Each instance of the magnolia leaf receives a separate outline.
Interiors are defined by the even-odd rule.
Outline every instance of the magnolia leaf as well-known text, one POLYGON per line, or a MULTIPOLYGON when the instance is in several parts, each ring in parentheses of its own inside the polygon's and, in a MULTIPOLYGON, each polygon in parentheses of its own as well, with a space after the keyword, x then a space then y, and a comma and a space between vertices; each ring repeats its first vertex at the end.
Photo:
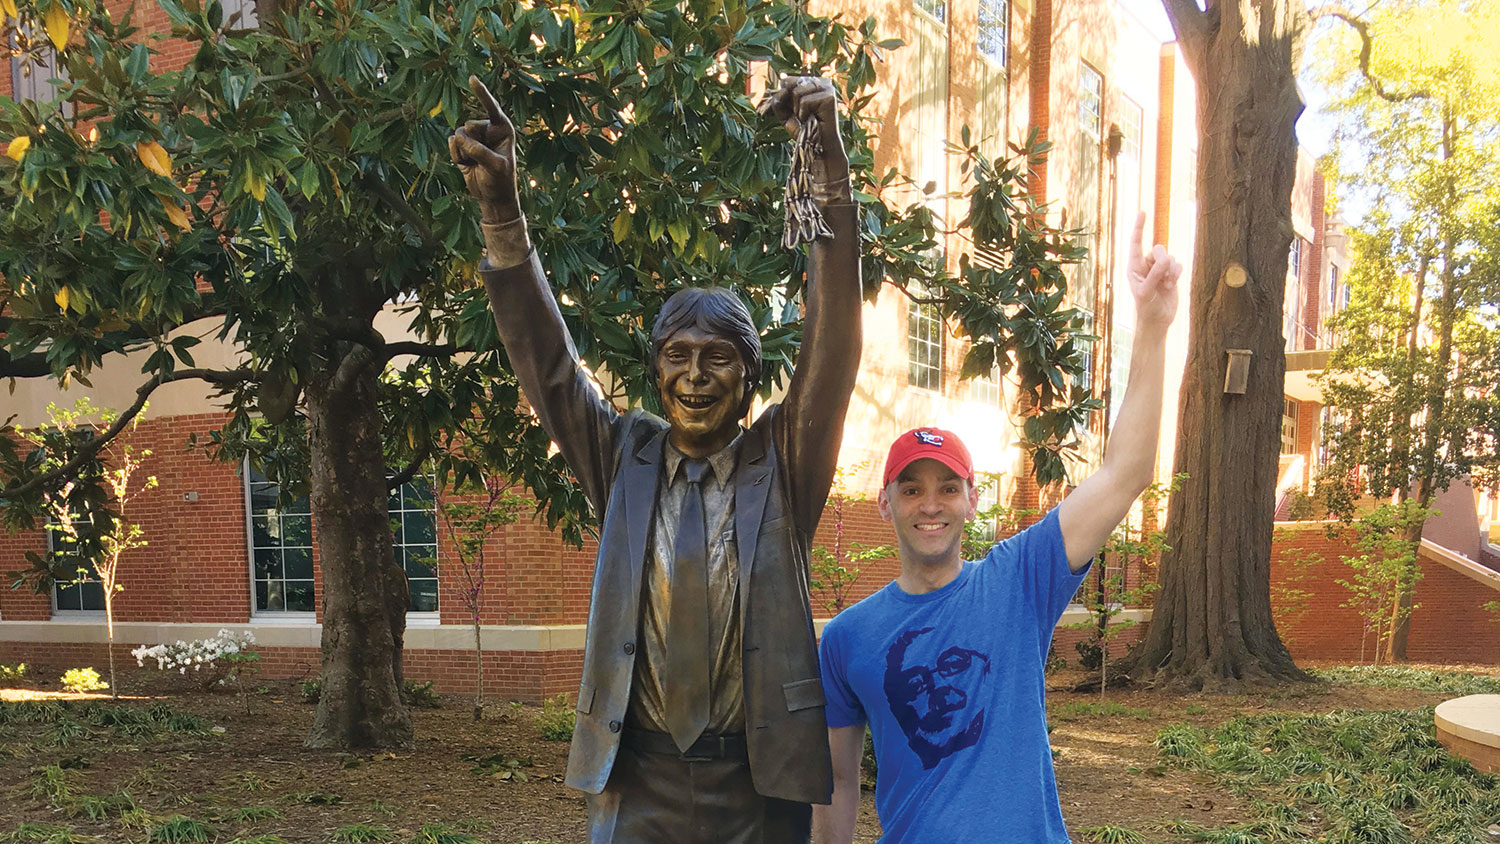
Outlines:
POLYGON ((244 184, 245 190, 251 194, 257 201, 264 201, 266 198, 266 184, 265 180, 257 175, 254 170, 247 168, 244 184))
POLYGON ((158 143, 154 141, 143 141, 136 144, 137 156, 147 169, 159 176, 170 178, 172 163, 170 158, 164 148, 158 143))
POLYGON ((50 41, 59 52, 65 49, 69 38, 70 22, 67 12, 59 1, 55 0, 44 16, 44 24, 50 41))
POLYGON ((169 220, 179 228, 185 231, 191 230, 192 226, 186 210, 158 193, 157 197, 161 203, 169 220))
POLYGON ((27 136, 18 136, 10 141, 7 147, 6 155, 15 161, 20 162, 31 145, 31 139, 27 136))
POLYGON ((628 237, 632 228, 632 214, 628 211, 621 211, 615 218, 612 225, 613 238, 616 243, 621 243, 628 237))
POLYGON ((57 292, 54 297, 57 304, 61 310, 65 311, 68 309, 70 300, 70 291, 67 285, 63 285, 57 292))

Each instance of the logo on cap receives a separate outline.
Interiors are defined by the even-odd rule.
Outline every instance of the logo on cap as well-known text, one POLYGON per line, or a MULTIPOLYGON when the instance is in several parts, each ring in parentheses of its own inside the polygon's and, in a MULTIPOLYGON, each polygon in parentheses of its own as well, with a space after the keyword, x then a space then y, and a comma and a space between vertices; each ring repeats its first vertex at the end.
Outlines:
POLYGON ((912 432, 915 437, 924 444, 936 447, 941 447, 944 443, 944 436, 923 430, 918 430, 912 432))

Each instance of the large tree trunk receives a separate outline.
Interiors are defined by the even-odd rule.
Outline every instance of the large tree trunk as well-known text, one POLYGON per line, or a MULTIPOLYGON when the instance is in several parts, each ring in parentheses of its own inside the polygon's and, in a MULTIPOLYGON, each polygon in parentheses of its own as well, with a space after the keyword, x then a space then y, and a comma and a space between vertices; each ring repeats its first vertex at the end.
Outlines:
POLYGON ((1200 11, 1193 0, 1165 0, 1187 62, 1196 79, 1199 133, 1198 217, 1192 270, 1188 357, 1180 402, 1175 469, 1189 476, 1170 502, 1160 590, 1146 638, 1124 662, 1132 679, 1196 689, 1231 689, 1250 683, 1305 679, 1278 637, 1271 612, 1269 574, 1285 368, 1282 311, 1292 226, 1290 208, 1297 152, 1294 124, 1302 109, 1294 74, 1304 11, 1290 0, 1225 0, 1200 11), (1241 395, 1224 393, 1229 349, 1251 349, 1248 389, 1241 395))
POLYGON ((408 588, 404 572, 395 564, 389 519, 377 395, 378 368, 361 347, 355 347, 334 371, 326 371, 311 379, 306 392, 310 431, 312 509, 316 516, 322 577, 321 590, 323 606, 321 696, 307 747, 340 749, 405 745, 413 737, 410 713, 400 698, 401 656, 408 588))

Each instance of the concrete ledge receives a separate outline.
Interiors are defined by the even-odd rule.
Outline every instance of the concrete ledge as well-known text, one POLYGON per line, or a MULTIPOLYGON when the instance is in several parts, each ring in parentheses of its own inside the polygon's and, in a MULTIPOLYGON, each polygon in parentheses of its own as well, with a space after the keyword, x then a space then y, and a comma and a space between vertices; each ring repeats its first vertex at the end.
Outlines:
MULTIPOLYGON (((115 643, 125 645, 146 645, 214 637, 222 629, 238 632, 251 631, 258 645, 266 647, 321 648, 321 625, 305 621, 276 618, 246 623, 174 623, 124 622, 115 624, 115 643)), ((585 625, 485 625, 480 628, 483 647, 490 651, 554 651, 583 649, 585 625)), ((53 644, 102 644, 107 640, 103 621, 50 620, 46 621, 0 621, 0 641, 53 644)), ((473 648, 473 628, 466 625, 421 625, 407 627, 404 646, 408 649, 469 651, 473 648)))
POLYGON ((1477 769, 1491 773, 1500 773, 1500 694, 1483 694, 1453 699, 1440 704, 1435 711, 1436 738, 1453 754, 1469 760, 1477 769))

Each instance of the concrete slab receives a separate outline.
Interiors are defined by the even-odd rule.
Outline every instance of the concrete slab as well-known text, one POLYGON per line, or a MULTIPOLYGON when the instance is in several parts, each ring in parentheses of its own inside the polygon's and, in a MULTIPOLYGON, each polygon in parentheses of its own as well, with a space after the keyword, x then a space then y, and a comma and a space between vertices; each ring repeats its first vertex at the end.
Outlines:
POLYGON ((1438 705, 1435 711, 1436 738, 1452 753, 1468 760, 1478 769, 1486 772, 1500 774, 1500 694, 1482 694, 1453 699, 1438 705))

